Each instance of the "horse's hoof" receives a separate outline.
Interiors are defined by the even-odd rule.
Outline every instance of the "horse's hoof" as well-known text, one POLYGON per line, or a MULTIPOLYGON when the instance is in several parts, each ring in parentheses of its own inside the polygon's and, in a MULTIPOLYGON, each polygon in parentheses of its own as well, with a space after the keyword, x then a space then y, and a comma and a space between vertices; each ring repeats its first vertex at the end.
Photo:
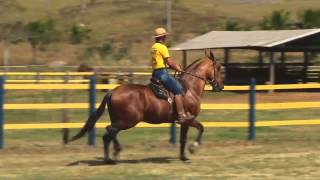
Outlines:
POLYGON ((183 156, 179 158, 181 159, 180 160, 185 162, 190 160, 190 159, 184 156, 183 156))
POLYGON ((111 159, 105 159, 104 162, 104 164, 113 165, 117 164, 115 163, 117 162, 111 159))
POLYGON ((199 146, 199 143, 198 142, 194 142, 194 143, 188 146, 188 150, 191 154, 195 154, 199 146))

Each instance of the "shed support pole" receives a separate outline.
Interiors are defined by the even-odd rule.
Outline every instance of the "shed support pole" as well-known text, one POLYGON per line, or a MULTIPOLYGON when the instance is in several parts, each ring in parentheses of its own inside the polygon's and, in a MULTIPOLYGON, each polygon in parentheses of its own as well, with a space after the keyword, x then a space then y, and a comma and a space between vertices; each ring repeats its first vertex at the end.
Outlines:
POLYGON ((182 58, 182 64, 183 68, 187 67, 187 52, 188 51, 184 50, 182 52, 182 56, 183 60, 182 58))
POLYGON ((263 53, 264 52, 260 51, 258 53, 258 62, 260 69, 262 67, 263 63, 263 53))
MULTIPOLYGON (((274 56, 274 52, 270 52, 270 59, 269 74, 269 83, 273 85, 274 83, 275 85, 275 69, 274 56)), ((268 91, 271 93, 273 93, 273 90, 268 91)))
POLYGON ((228 72, 229 60, 229 56, 230 50, 228 49, 224 49, 224 70, 225 68, 224 73, 224 80, 226 84, 228 81, 227 76, 228 72))
POLYGON ((303 82, 306 83, 307 81, 307 72, 309 61, 309 56, 308 52, 304 52, 304 60, 303 75, 303 82))
POLYGON ((281 59, 281 64, 284 65, 285 63, 285 52, 282 51, 281 54, 280 61, 281 59))

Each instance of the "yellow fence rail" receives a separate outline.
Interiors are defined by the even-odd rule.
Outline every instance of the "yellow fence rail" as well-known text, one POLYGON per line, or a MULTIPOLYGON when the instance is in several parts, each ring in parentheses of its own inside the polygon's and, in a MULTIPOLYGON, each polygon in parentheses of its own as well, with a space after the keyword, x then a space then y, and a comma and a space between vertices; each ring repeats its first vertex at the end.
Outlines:
MULTIPOLYGON (((19 90, 17 89, 24 90, 47 90, 52 89, 56 90, 59 89, 64 90, 62 89, 74 90, 89 89, 89 85, 87 84, 42 84, 38 83, 40 84, 5 84, 5 89, 8 90, 19 90)), ((296 89, 320 89, 320 83, 313 83, 309 84, 292 84, 270 85, 258 85, 256 86, 256 90, 275 90, 296 89)), ((225 86, 224 91, 247 91, 249 90, 249 86, 225 86)), ((113 89, 118 86, 120 85, 118 84, 97 84, 95 89, 113 89)), ((206 85, 205 90, 212 90, 211 86, 206 85)))
MULTIPOLYGON (((18 80, 6 80, 7 83, 63 83, 67 81, 61 79, 53 80, 45 80, 47 79, 39 80, 20 80, 16 79, 18 80)), ((90 80, 82 79, 71 79, 66 82, 71 83, 88 83, 89 81, 90 80)))
MULTIPOLYGON (((99 73, 91 72, 0 72, 0 76, 82 76, 87 75, 85 76, 100 75, 141 75, 150 76, 153 74, 150 72, 103 72, 99 73)), ((172 72, 171 74, 173 74, 172 72)))
MULTIPOLYGON (((46 109, 50 110, 55 109, 88 109, 89 107, 89 103, 25 103, 23 104, 4 104, 4 109, 7 110, 41 110, 46 109)), ((264 110, 285 109, 291 109, 312 108, 319 108, 320 106, 320 102, 292 102, 288 103, 260 103, 256 104, 256 109, 259 110, 264 110)), ((201 109, 204 110, 223 110, 227 109, 232 110, 245 110, 249 109, 249 105, 247 104, 201 104, 201 109)), ((101 104, 100 103, 96 103, 96 107, 97 107, 101 104)))
POLYGON ((95 75, 95 73, 93 72, 0 72, 0 76, 78 76, 91 75, 95 75))
MULTIPOLYGON (((51 129, 74 128, 82 128, 84 124, 85 123, 40 123, 38 124, 5 124, 4 127, 5 130, 15 130, 40 129, 51 129)), ((320 119, 313 119, 309 120, 284 120, 262 121, 257 121, 256 124, 257 127, 267 127, 282 126, 315 125, 319 125, 320 123, 320 119)), ((241 128, 246 128, 249 126, 248 122, 202 122, 202 124, 206 127, 214 127, 218 128, 218 127, 241 128)), ((155 124, 142 123, 144 122, 140 123, 135 127, 142 128, 167 128, 171 126, 171 123, 155 124)), ((99 128, 104 128, 110 123, 96 123, 96 127, 99 128)))

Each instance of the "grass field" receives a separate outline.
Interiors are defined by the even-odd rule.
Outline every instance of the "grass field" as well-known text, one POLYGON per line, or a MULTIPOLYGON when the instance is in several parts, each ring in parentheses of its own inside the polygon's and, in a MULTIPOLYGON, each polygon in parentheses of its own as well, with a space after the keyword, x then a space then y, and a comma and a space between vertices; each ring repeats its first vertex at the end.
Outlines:
MULTIPOLYGON (((0 179, 146 179, 318 179, 320 172, 318 168, 320 164, 320 138, 319 134, 320 126, 287 126, 285 127, 265 127, 257 128, 257 140, 252 144, 247 142, 247 128, 206 128, 202 145, 195 155, 189 154, 190 162, 184 163, 178 160, 178 146, 168 144, 169 132, 167 128, 135 128, 120 133, 119 138, 124 147, 119 163, 113 166, 103 164, 102 147, 101 138, 104 132, 103 128, 97 130, 97 147, 93 148, 86 145, 86 137, 71 144, 63 145, 61 130, 11 130, 5 131, 5 149, 0 151, 0 179)), ((6 123, 59 122, 62 116, 61 111, 38 110, 30 111, 8 111, 6 113, 6 123)), ((46 91, 42 92, 23 91, 9 91, 6 95, 6 103, 26 103, 61 102, 62 92, 46 91)), ((295 110, 279 110, 257 111, 257 120, 315 119, 320 117, 319 108, 295 110)), ((271 102, 315 101, 320 98, 318 93, 304 93, 300 92, 282 93, 273 94, 257 93, 257 99, 258 103, 271 102)), ((201 113, 198 119, 202 121, 246 121, 248 112, 239 110, 217 111, 206 111, 201 113)), ((202 102, 231 103, 247 103, 247 94, 241 94, 226 92, 217 94, 206 93, 202 102)), ((69 114, 72 119, 82 123, 87 117, 87 110, 71 110, 69 114)), ((72 91, 69 96, 70 102, 84 102, 87 97, 87 91, 80 92, 72 91)), ((196 135, 196 131, 191 129, 189 135, 189 142, 192 142, 196 135)), ((103 93, 99 91, 97 99, 102 99, 103 93)), ((100 121, 107 121, 109 116, 104 116, 100 121)), ((75 134, 77 130, 72 130, 70 134, 75 134)))
MULTIPOLYGON (((317 179, 319 175, 318 168, 320 164, 319 153, 320 148, 318 135, 319 127, 284 127, 280 128, 257 128, 257 141, 252 145, 246 144, 246 129, 206 129, 203 145, 196 155, 189 155, 191 162, 185 163, 178 160, 178 147, 167 144, 168 137, 163 135, 168 133, 168 129, 133 129, 120 135, 124 148, 121 159, 116 166, 103 165, 101 140, 95 149, 85 145, 85 140, 64 146, 59 142, 60 131, 44 130, 35 132, 29 131, 7 131, 7 148, 1 151, 0 170, 0 178, 7 179, 200 179, 317 179)), ((98 136, 102 136, 100 131, 98 136)), ((191 133, 191 138, 195 134, 191 133)))

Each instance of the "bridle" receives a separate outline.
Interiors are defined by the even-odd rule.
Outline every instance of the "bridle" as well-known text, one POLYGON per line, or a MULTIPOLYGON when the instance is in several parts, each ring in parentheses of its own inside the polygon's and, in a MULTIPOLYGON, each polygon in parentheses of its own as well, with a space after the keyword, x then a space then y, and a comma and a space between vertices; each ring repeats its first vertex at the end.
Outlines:
POLYGON ((218 85, 217 84, 217 83, 215 79, 216 75, 216 71, 214 66, 213 65, 214 72, 214 76, 212 80, 209 80, 194 74, 183 70, 178 72, 180 73, 184 73, 197 78, 202 80, 206 83, 212 85, 213 87, 218 85))
MULTIPOLYGON (((195 74, 185 71, 182 71, 184 70, 178 72, 180 75, 184 73, 185 74, 195 77, 205 82, 206 83, 211 85, 212 86, 212 90, 215 91, 219 92, 220 90, 221 92, 221 88, 220 88, 218 83, 215 78, 217 77, 216 75, 216 71, 214 63, 213 66, 214 72, 213 76, 215 76, 210 80, 207 79, 199 76, 195 74)), ((176 75, 177 70, 175 73, 176 75)))
MULTIPOLYGON (((213 80, 209 80, 194 74, 186 71, 181 70, 183 71, 179 71, 179 73, 182 73, 187 74, 191 76, 195 77, 204 81, 209 84, 214 85, 216 82, 213 77, 213 80)), ((215 76, 215 70, 214 72, 214 78, 215 76)))

